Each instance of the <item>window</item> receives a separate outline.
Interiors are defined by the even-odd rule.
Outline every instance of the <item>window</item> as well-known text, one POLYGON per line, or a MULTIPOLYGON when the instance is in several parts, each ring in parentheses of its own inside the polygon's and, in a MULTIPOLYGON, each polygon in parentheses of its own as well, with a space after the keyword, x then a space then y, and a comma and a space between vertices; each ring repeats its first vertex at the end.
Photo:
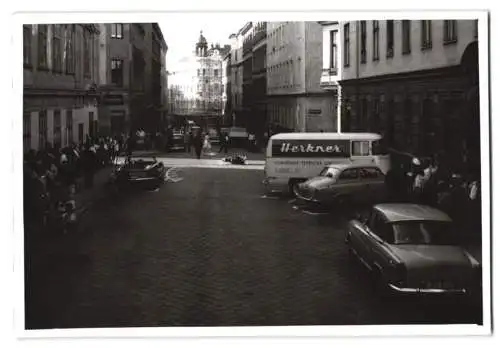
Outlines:
POLYGON ((423 245, 421 244, 430 245, 457 245, 458 243, 455 232, 452 228, 452 224, 448 222, 434 221, 404 221, 402 222, 396 222, 391 224, 394 237, 394 243, 399 245, 404 244, 423 245))
POLYGON ((218 69, 214 69, 214 77, 218 77, 218 69))
POLYGON ((30 66, 32 61, 31 57, 32 37, 32 26, 30 25, 23 25, 23 61, 25 66, 30 66))
POLYGON ((347 169, 342 172, 339 177, 340 180, 349 180, 358 179, 358 169, 353 168, 351 169, 347 169))
POLYGON ((67 110, 66 113, 66 125, 67 141, 68 145, 72 143, 73 143, 73 119, 72 110, 67 110))
POLYGON ((111 81, 112 83, 117 85, 118 86, 123 86, 123 61, 124 60, 120 59, 113 58, 111 62, 111 81))
POLYGON ((42 110, 39 114, 39 149, 43 149, 46 147, 47 139, 47 114, 46 110, 42 110))
POLYGON ((386 24, 387 26, 386 30, 387 38, 386 57, 391 59, 394 55, 394 21, 392 20, 387 20, 386 24))
POLYGON ((411 53, 411 39, 410 35, 411 29, 411 21, 409 20, 403 20, 402 23, 402 52, 403 54, 407 54, 411 53))
POLYGON ((79 123, 78 126, 78 141, 79 143, 83 143, 84 137, 84 125, 83 123, 79 123))
POLYGON ((338 30, 334 30, 330 31, 330 72, 332 72, 336 74, 337 70, 337 40, 338 30))
POLYGON ((350 32, 350 24, 348 23, 344 25, 344 65, 345 67, 349 67, 350 61, 350 36, 349 38, 350 32))
POLYGON ((374 20, 373 22, 372 20, 373 32, 373 61, 375 61, 379 60, 379 22, 378 20, 374 20))
POLYGON ((61 31, 61 26, 56 24, 51 27, 53 28, 52 35, 52 71, 57 72, 62 72, 63 68, 62 63, 62 39, 60 29, 61 31))
POLYGON ((111 38, 118 39, 123 39, 123 24, 119 23, 114 23, 112 24, 111 25, 111 38))
POLYGON ((88 113, 88 120, 89 133, 90 137, 93 137, 94 135, 94 112, 90 111, 88 113))
POLYGON ((69 74, 74 74, 75 70, 75 57, 74 42, 75 26, 73 23, 72 25, 68 25, 66 28, 67 32, 66 57, 66 73, 69 74))
POLYGON ((444 43, 446 44, 453 43, 457 42, 457 30, 456 26, 457 22, 456 20, 445 20, 444 23, 444 43))
POLYGON ((361 178, 370 179, 375 179, 383 177, 383 173, 378 168, 374 167, 368 167, 364 168, 360 168, 360 176, 361 178))
POLYGON ((352 147, 351 156, 368 156, 370 153, 370 149, 369 145, 370 145, 369 141, 352 141, 352 147))
POLYGON ((207 75, 206 74, 206 69, 203 69, 203 76, 207 75))
POLYGON ((53 135, 53 143, 56 147, 61 145, 61 111, 59 110, 54 110, 53 135))
POLYGON ((91 76, 91 52, 90 37, 90 33, 88 30, 84 29, 83 33, 84 47, 83 57, 84 61, 84 67, 83 65, 84 71, 84 76, 88 78, 92 77, 91 76))
POLYGON ((421 47, 423 50, 432 48, 432 25, 431 27, 432 21, 430 20, 422 20, 421 23, 421 47))
POLYGON ((319 176, 329 177, 333 178, 334 177, 338 174, 340 170, 338 168, 332 167, 326 167, 320 172, 319 176))
POLYGON ((48 41, 47 43, 48 37, 48 26, 44 24, 40 24, 39 26, 38 24, 38 67, 41 69, 47 69, 48 67, 48 58, 47 49, 48 41))
POLYGON ((360 62, 361 64, 366 63, 366 21, 361 21, 360 25, 361 29, 360 38, 361 42, 360 53, 360 62))
POLYGON ((394 239, 393 234, 389 224, 385 220, 376 210, 373 210, 370 219, 370 228, 371 232, 381 239, 386 241, 392 244, 394 239))
POLYGON ((23 142, 24 152, 26 152, 31 149, 31 113, 29 112, 25 112, 23 116, 23 142))

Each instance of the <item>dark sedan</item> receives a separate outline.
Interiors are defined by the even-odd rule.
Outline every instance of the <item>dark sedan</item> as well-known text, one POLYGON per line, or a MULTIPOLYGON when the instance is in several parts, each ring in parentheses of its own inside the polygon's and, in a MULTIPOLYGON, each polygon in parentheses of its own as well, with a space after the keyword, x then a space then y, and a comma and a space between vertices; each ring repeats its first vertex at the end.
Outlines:
POLYGON ((127 157, 123 163, 117 164, 112 175, 112 181, 119 186, 141 185, 154 186, 158 186, 165 181, 164 180, 166 173, 166 168, 162 162, 158 161, 155 157, 145 158, 137 158, 127 157))

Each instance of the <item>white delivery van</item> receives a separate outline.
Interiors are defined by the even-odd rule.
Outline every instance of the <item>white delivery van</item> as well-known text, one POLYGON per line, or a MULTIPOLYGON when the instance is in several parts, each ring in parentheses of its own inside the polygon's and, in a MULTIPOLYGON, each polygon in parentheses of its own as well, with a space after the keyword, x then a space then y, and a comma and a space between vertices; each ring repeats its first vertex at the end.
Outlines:
POLYGON ((385 174, 390 169, 390 156, 381 149, 380 142, 383 136, 373 133, 281 133, 272 136, 268 141, 266 155, 264 184, 268 190, 282 190, 286 188, 292 193, 295 185, 319 174, 325 166, 335 163, 377 164, 385 174))

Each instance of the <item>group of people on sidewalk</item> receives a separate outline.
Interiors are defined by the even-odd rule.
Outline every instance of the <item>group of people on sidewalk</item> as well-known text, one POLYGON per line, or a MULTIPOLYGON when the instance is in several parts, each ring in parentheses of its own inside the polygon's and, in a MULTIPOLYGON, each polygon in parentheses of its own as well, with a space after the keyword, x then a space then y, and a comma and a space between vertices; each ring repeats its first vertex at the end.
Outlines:
POLYGON ((481 203, 480 173, 468 171, 459 174, 448 165, 444 159, 435 156, 429 159, 423 159, 413 158, 409 165, 401 163, 395 165, 386 175, 386 181, 391 201, 400 202, 404 201, 418 203, 436 207, 448 213, 457 224, 466 229, 477 229, 480 235, 481 203))
POLYGON ((119 139, 105 138, 92 138, 87 136, 85 142, 64 147, 54 146, 48 142, 40 151, 30 150, 24 156, 24 206, 25 222, 39 227, 46 225, 46 216, 48 212, 67 209, 74 211, 76 208, 75 195, 82 188, 78 180, 83 177, 85 188, 93 187, 93 181, 96 171, 110 164, 119 153, 121 144, 119 139))

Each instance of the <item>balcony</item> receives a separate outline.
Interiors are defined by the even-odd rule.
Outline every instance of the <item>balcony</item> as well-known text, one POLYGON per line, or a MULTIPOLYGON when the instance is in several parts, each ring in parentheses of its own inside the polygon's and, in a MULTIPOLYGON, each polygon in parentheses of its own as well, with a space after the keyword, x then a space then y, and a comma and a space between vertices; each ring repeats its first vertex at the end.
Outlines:
POLYGON ((334 90, 338 88, 338 82, 340 78, 337 68, 327 68, 322 70, 322 73, 320 83, 320 87, 326 89, 330 90, 334 90))

